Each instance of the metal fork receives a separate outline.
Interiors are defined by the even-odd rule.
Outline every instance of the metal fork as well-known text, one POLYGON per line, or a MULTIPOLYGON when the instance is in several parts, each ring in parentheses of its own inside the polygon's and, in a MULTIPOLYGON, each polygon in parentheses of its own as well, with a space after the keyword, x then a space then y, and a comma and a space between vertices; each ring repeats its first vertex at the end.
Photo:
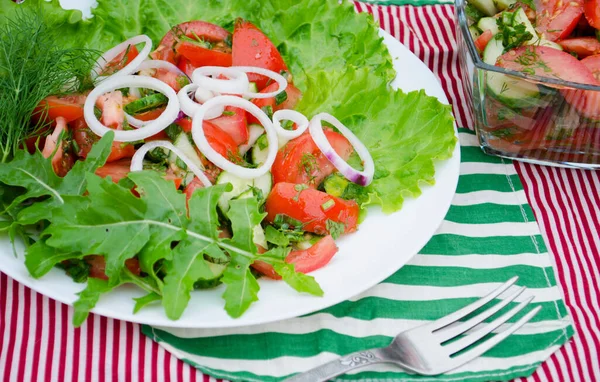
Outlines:
POLYGON ((313 369, 286 379, 285 382, 323 382, 354 369, 377 363, 392 363, 408 371, 424 375, 437 375, 456 368, 480 356, 505 339, 535 316, 541 308, 541 305, 533 309, 508 328, 468 350, 468 348, 505 323, 526 307, 534 298, 529 297, 507 312, 485 325, 452 342, 447 342, 471 329, 496 313, 518 297, 527 288, 521 287, 488 309, 463 322, 458 321, 482 307, 510 288, 519 278, 514 277, 481 299, 457 311, 437 320, 403 332, 396 336, 389 346, 357 352, 329 362, 313 369))

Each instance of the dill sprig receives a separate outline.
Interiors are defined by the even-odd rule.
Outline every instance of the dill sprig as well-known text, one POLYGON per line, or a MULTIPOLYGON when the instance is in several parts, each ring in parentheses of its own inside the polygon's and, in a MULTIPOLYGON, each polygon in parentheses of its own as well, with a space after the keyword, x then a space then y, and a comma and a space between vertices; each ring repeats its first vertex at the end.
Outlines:
POLYGON ((81 91, 91 86, 89 74, 93 64, 99 53, 92 50, 71 48, 65 49, 55 43, 59 29, 50 27, 45 23, 41 12, 25 10, 17 12, 14 18, 7 20, 0 29, 0 164, 10 160, 26 139, 40 133, 45 125, 44 111, 35 110, 43 99, 50 95, 58 95, 81 91), (41 113, 37 123, 31 122, 34 111, 41 113))

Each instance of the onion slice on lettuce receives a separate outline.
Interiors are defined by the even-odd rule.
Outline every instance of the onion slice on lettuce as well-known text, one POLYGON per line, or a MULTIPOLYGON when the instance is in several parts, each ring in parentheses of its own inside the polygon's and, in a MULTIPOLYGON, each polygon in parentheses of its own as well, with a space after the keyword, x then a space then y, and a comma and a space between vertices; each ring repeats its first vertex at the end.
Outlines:
POLYGON ((273 124, 279 138, 279 147, 283 146, 288 141, 296 138, 303 134, 309 126, 309 122, 305 115, 294 110, 283 109, 276 111, 273 115, 273 124), (291 121, 297 125, 295 130, 287 130, 282 127, 281 121, 291 121))

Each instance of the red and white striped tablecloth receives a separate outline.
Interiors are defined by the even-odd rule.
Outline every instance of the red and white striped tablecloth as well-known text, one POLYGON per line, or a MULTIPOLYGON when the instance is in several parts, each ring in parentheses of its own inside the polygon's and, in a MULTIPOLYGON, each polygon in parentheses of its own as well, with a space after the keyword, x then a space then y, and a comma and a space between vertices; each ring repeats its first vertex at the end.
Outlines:
MULTIPOLYGON (((72 309, 32 291, 3 274, 0 274, 0 381, 214 381, 208 376, 204 375, 175 358, 141 334, 139 325, 93 315, 82 327, 76 329, 71 326, 72 309)), ((548 360, 528 381, 600 381, 600 233, 600 174, 596 172, 570 170, 536 166, 518 163, 516 167, 549 249, 555 258, 557 279, 562 287, 566 304, 574 321, 577 333, 575 337, 548 360)), ((454 107, 454 112, 459 126, 473 127, 472 120, 467 110, 459 69, 453 7, 449 5, 413 6, 379 6, 356 3, 357 11, 372 13, 383 28, 397 38, 420 58, 437 75, 454 107)))

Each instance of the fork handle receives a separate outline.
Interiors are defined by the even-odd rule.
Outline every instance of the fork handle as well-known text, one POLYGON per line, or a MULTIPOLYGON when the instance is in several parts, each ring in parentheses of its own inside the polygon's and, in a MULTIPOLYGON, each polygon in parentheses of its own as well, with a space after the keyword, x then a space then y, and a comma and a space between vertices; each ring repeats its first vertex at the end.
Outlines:
POLYGON ((373 364, 386 362, 386 361, 381 352, 381 348, 374 349, 356 352, 329 362, 310 370, 293 376, 285 380, 284 382, 324 382, 335 377, 346 373, 354 369, 373 364))

